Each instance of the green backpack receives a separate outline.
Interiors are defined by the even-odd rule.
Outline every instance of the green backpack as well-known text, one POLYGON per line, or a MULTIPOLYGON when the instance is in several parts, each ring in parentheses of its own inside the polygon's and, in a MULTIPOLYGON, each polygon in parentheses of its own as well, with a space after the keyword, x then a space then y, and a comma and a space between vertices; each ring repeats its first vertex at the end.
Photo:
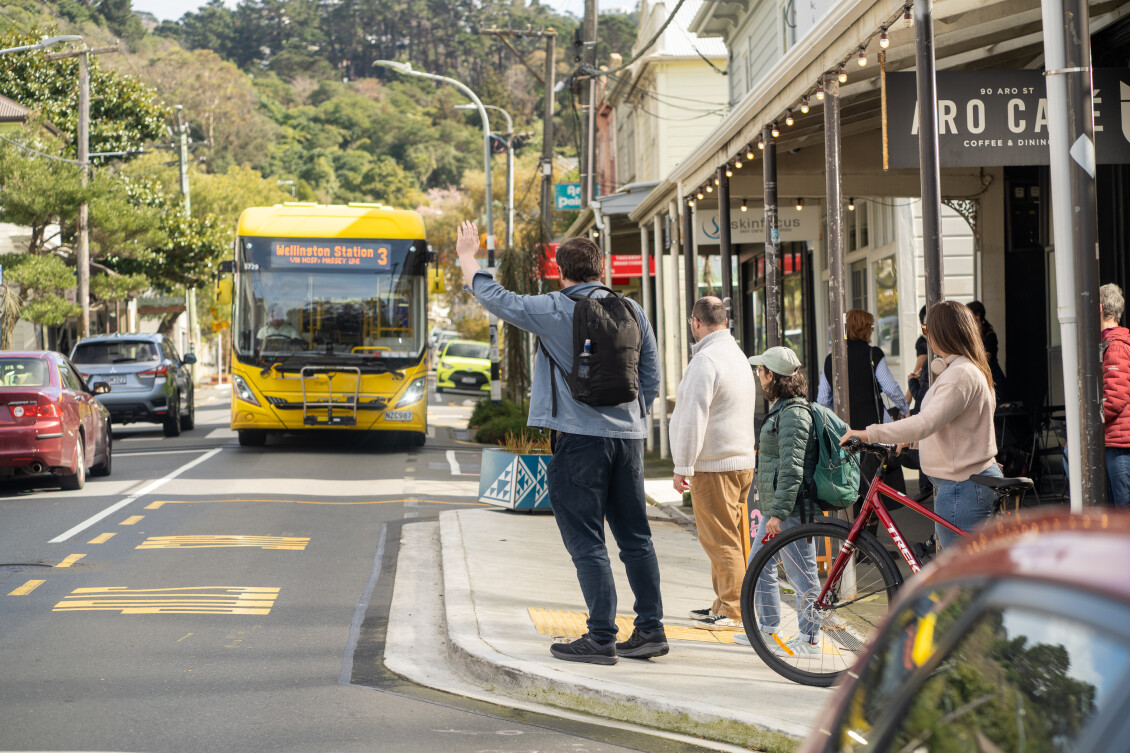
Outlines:
POLYGON ((840 439, 850 428, 840 417, 824 406, 809 402, 809 408, 812 418, 812 434, 818 449, 815 468, 805 470, 805 476, 814 483, 818 500, 834 508, 849 508, 859 499, 860 469, 856 455, 839 445, 840 439))

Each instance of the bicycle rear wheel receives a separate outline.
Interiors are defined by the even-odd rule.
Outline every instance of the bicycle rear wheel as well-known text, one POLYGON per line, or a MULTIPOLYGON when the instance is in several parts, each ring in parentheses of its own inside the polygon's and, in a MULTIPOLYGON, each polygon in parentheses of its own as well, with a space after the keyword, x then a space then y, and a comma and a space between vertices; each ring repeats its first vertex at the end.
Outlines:
POLYGON ((888 605, 902 581, 896 564, 873 536, 862 531, 855 543, 855 551, 837 582, 831 585, 826 599, 830 607, 818 608, 814 603, 829 576, 829 572, 851 529, 844 521, 831 519, 802 525, 783 531, 760 549, 747 568, 741 595, 743 626, 752 646, 769 667, 790 681, 823 688, 833 684, 844 671, 851 667, 888 609, 888 605))

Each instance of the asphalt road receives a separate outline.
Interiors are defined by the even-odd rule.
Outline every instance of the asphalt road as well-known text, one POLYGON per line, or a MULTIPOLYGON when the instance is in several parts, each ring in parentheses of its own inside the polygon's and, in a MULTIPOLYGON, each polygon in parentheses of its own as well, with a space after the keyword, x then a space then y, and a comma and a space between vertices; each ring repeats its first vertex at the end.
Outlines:
POLYGON ((240 448, 228 426, 228 392, 200 390, 196 430, 166 439, 157 425, 116 426, 113 475, 89 480, 81 492, 63 492, 44 481, 16 481, 0 487, 0 750, 183 752, 222 751, 544 751, 693 750, 684 745, 635 733, 506 709, 421 688, 392 675, 380 664, 401 528, 456 506, 476 504, 479 451, 461 431, 474 400, 468 395, 430 395, 432 436, 423 449, 349 434, 272 438, 264 448, 240 448))

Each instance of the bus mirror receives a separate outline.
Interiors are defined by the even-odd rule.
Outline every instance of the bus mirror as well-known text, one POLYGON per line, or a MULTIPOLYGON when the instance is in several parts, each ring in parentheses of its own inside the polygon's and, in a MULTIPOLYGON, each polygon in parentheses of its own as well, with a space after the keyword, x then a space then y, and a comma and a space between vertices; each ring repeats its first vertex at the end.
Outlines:
POLYGON ((233 282, 230 278, 222 279, 217 282, 216 297, 217 304, 229 307, 232 303, 232 290, 233 282))
POLYGON ((432 294, 437 294, 446 292, 445 278, 441 270, 437 267, 433 267, 428 270, 428 292, 432 294))
POLYGON ((234 261, 230 260, 220 262, 218 270, 220 274, 233 274, 235 266, 234 261))

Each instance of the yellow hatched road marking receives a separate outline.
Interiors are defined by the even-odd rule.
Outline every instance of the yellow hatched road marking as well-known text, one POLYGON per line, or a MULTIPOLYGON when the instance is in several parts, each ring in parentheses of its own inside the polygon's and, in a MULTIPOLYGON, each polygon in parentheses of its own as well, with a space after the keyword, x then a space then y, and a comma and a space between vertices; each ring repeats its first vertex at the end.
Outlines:
POLYGON ((54 567, 61 568, 69 567, 87 555, 85 554, 70 554, 54 567))
POLYGON ((135 548, 140 549, 172 549, 246 547, 267 549, 304 551, 310 538, 271 536, 237 535, 192 535, 190 536, 165 536, 151 537, 135 548))
POLYGON ((76 589, 52 609, 57 612, 80 611, 117 611, 124 615, 131 614, 233 614, 264 615, 269 614, 281 589, 275 587, 233 587, 199 586, 156 589, 131 589, 127 587, 97 587, 76 589))
POLYGON ((453 505, 462 506, 492 506, 485 503, 472 502, 445 501, 425 499, 404 499, 357 501, 348 502, 337 501, 293 500, 285 499, 205 499, 163 500, 155 501, 147 505, 145 509, 158 509, 167 504, 200 504, 223 503, 282 503, 327 506, 354 506, 404 503, 453 505))
MULTIPOLYGON (((587 632, 587 613, 581 612, 537 608, 529 607, 528 613, 539 634, 557 637, 578 638, 587 632)), ((711 631, 702 629, 675 625, 664 625, 667 639, 727 644, 734 645, 733 636, 742 630, 728 629, 711 631)), ((616 622, 619 629, 618 640, 626 640, 634 629, 632 616, 617 615, 616 622)))
POLYGON ((132 516, 122 521, 119 525, 133 525, 135 524, 144 518, 144 516, 139 515, 135 516, 132 516))
POLYGON ((30 580, 8 593, 10 595, 15 596, 28 595, 39 586, 43 584, 46 580, 30 580))
POLYGON ((99 544, 104 543, 117 534, 114 532, 109 532, 101 534, 88 542, 88 543, 93 544, 99 544))

